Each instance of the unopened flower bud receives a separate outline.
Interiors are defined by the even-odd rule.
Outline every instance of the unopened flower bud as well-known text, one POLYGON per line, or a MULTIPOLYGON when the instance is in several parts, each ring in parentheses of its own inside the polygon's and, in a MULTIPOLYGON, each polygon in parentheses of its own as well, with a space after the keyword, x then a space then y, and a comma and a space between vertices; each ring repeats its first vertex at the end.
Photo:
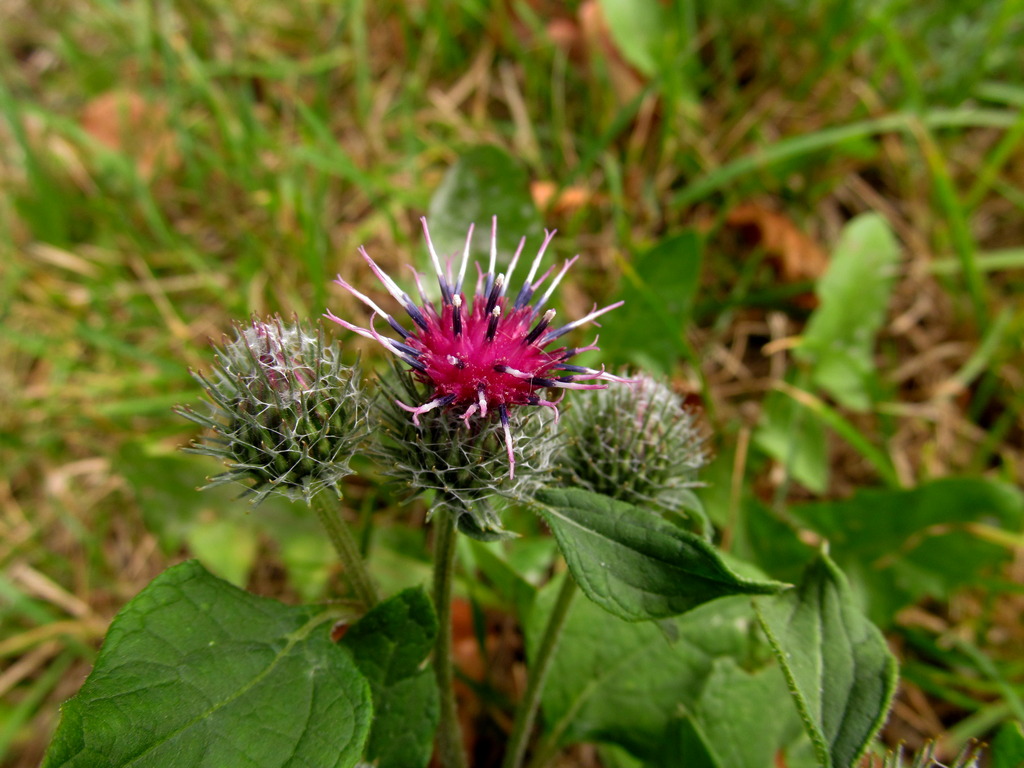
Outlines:
POLYGON ((460 531, 482 541, 515 536, 502 528, 500 518, 491 503, 499 497, 523 498, 531 494, 548 478, 553 454, 561 444, 557 431, 553 429, 554 413, 549 409, 515 409, 504 416, 494 413, 488 418, 469 419, 448 409, 439 408, 420 413, 414 423, 400 403, 423 396, 423 388, 410 373, 396 369, 382 384, 383 395, 378 402, 378 426, 370 450, 379 460, 385 474, 408 488, 410 495, 429 490, 435 491, 432 511, 445 507, 454 513, 460 531), (517 457, 514 475, 510 475, 505 449, 508 438, 517 457))
POLYGON ((708 460, 695 413, 685 407, 680 397, 668 386, 645 374, 633 377, 633 385, 601 390, 578 397, 565 415, 566 447, 557 462, 556 476, 568 486, 581 487, 637 506, 690 518, 698 529, 706 529, 706 521, 690 489, 698 485, 697 472, 708 460))
POLYGON ((213 432, 185 451, 218 457, 226 464, 227 471, 211 479, 207 488, 236 480, 248 486, 257 503, 273 492, 309 502, 320 490, 329 489, 339 492, 339 481, 351 472, 348 463, 367 432, 368 403, 360 387, 358 368, 341 365, 337 345, 325 345, 321 329, 313 330, 301 324, 284 324, 279 317, 236 327, 236 338, 216 348, 218 361, 209 376, 193 373, 209 400, 205 414, 184 406, 176 409, 179 414, 213 432))

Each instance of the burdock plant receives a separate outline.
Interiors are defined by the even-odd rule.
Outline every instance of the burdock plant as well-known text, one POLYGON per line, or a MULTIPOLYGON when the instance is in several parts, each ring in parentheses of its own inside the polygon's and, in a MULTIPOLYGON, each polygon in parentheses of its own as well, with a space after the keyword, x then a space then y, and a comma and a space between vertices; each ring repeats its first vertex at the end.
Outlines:
POLYGON ((232 482, 241 483, 257 504, 273 493, 304 501, 316 510, 344 565, 357 597, 368 606, 377 602, 374 590, 353 538, 338 511, 342 479, 351 473, 350 461, 367 434, 369 403, 361 385, 358 367, 342 365, 339 346, 325 343, 322 331, 300 323, 286 323, 277 317, 266 320, 257 319, 235 328, 235 338, 216 347, 217 362, 209 374, 193 373, 209 400, 203 413, 189 407, 179 407, 176 412, 210 431, 185 451, 217 457, 227 469, 211 479, 206 488, 232 482))
POLYGON ((527 238, 523 237, 506 271, 497 272, 497 218, 493 218, 487 270, 478 267, 473 298, 468 300, 464 291, 474 227, 469 228, 457 271, 442 266, 423 218, 423 231, 441 296, 438 307, 428 299, 420 274, 415 279, 421 301, 418 305, 363 249, 361 253, 371 270, 408 316, 406 325, 339 276, 336 282, 373 311, 366 328, 327 312, 327 317, 345 328, 378 342, 409 369, 384 385, 389 402, 384 406, 377 452, 390 474, 400 477, 417 491, 436 490, 433 514, 436 520, 434 597, 440 628, 434 663, 441 696, 440 753, 444 766, 465 766, 453 691, 450 608, 456 529, 486 540, 505 534, 487 501, 498 492, 522 498, 547 470, 551 451, 550 419, 528 417, 523 406, 546 406, 557 418, 558 404, 548 393, 553 390, 594 390, 625 381, 604 371, 570 363, 574 356, 597 347, 551 347, 556 340, 619 306, 620 302, 592 311, 580 319, 552 327, 556 311, 546 307, 560 281, 578 257, 566 261, 552 278, 553 267, 537 276, 554 232, 547 233, 518 291, 508 292, 527 238), (494 461, 499 429, 507 458, 507 469, 494 461), (380 335, 373 322, 379 315, 399 338, 380 335))
MULTIPOLYGON (((809 567, 800 588, 777 595, 786 585, 742 577, 733 571, 706 535, 680 516, 697 508, 689 494, 705 456, 695 419, 668 386, 639 373, 629 380, 573 361, 586 347, 558 346, 559 339, 619 306, 614 303, 558 326, 548 302, 575 259, 542 272, 542 260, 554 234, 547 234, 517 291, 510 286, 525 240, 503 273, 497 270, 496 224, 492 226, 490 250, 467 297, 472 228, 456 268, 444 266, 423 224, 440 298, 432 303, 419 275, 417 303, 363 251, 370 269, 409 318, 401 321, 343 279, 337 281, 371 310, 369 321, 359 325, 329 313, 332 322, 378 342, 395 358, 374 399, 365 396, 357 367, 342 364, 339 348, 303 323, 254 319, 217 347, 212 371, 195 375, 209 403, 178 411, 209 432, 188 450, 217 457, 226 467, 210 484, 239 482, 256 503, 277 492, 314 508, 345 567, 355 601, 296 607, 251 595, 214 577, 196 562, 182 563, 156 578, 114 621, 88 681, 66 708, 43 767, 87 766, 302 765, 348 768, 360 762, 385 768, 426 768, 435 750, 443 768, 467 766, 455 706, 452 661, 451 589, 458 532, 480 539, 508 538, 499 515, 503 498, 535 509, 552 531, 567 567, 550 611, 534 600, 532 617, 546 626, 529 653, 528 685, 519 701, 504 761, 505 768, 523 765, 547 677, 576 591, 625 622, 667 621, 724 596, 756 595, 759 619, 782 667, 822 768, 851 766, 877 731, 892 696, 895 665, 881 635, 858 610, 844 576, 823 552, 809 567), (433 602, 421 586, 379 600, 353 536, 338 511, 344 482, 359 451, 375 459, 380 471, 429 498, 434 536, 433 602), (570 389, 579 392, 558 424, 560 396, 570 389)), ((746 682, 738 691, 711 683, 721 670, 743 682, 746 671, 716 664, 709 645, 691 665, 702 682, 665 680, 666 691, 717 702, 713 712, 751 712, 746 682)), ((704 749, 700 712, 681 698, 667 717, 666 739, 704 749)), ((626 695, 644 689, 634 652, 594 672, 626 695)), ((559 750, 566 720, 536 743, 531 763, 542 765, 559 750)), ((590 646, 612 636, 596 631, 590 646)), ((726 765, 708 753, 698 761, 726 765)), ((678 642, 679 651, 703 645, 678 642)))

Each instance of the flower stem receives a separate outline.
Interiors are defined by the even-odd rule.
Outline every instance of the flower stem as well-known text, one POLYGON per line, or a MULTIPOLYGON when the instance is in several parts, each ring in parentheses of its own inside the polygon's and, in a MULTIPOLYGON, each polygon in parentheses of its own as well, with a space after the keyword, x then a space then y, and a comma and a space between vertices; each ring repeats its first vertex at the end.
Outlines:
POLYGON ((442 768, 466 768, 467 762, 456 708, 452 654, 452 623, 451 600, 456 539, 455 514, 447 509, 437 509, 434 516, 435 526, 434 602, 439 626, 433 661, 440 699, 440 723, 438 733, 438 754, 442 768))
POLYGON ((577 590, 576 583, 571 574, 566 573, 548 621, 536 655, 531 664, 527 688, 517 710, 512 732, 501 768, 520 768, 540 704, 541 696, 561 635, 572 602, 577 590))
POLYGON ((313 497, 311 505, 315 511, 343 565, 345 574, 357 598, 368 610, 378 603, 377 593, 361 555, 356 541, 350 529, 341 516, 337 496, 328 491, 322 491, 313 497))

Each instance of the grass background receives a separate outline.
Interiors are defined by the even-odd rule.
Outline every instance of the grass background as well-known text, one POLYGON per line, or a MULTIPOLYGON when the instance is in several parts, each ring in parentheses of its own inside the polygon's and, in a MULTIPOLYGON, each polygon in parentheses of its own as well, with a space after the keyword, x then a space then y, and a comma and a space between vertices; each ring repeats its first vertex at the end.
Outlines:
MULTIPOLYGON (((719 520, 725 547, 735 538, 735 499, 747 494, 767 502, 844 499, 856 488, 879 484, 878 452, 904 488, 949 475, 1021 481, 1023 399, 1020 290, 1024 276, 1024 3, 971 1, 917 5, 903 2, 705 3, 425 0, 419 2, 7 0, 0 9, 0 473, 0 764, 37 765, 63 701, 78 689, 112 614, 164 567, 195 552, 257 591, 287 598, 322 594, 325 565, 316 541, 292 509, 273 509, 258 526, 243 506, 193 491, 209 468, 174 453, 191 435, 169 407, 197 396, 187 370, 209 363, 208 342, 254 312, 317 317, 326 306, 355 317, 355 303, 329 283, 336 272, 372 290, 355 252, 362 244, 389 270, 420 253, 418 224, 452 166, 481 146, 499 148, 531 195, 559 255, 583 254, 562 303, 572 317, 636 284, 637 255, 684 233, 699 235, 704 257, 692 305, 656 364, 705 411, 719 457, 711 472, 727 513, 719 520), (840 427, 825 435, 827 482, 816 490, 794 480, 790 467, 752 441, 772 392, 800 371, 789 351, 815 305, 812 292, 847 221, 865 211, 881 214, 900 242, 900 259, 872 374, 880 390, 867 414, 831 405, 840 427)), ((945 738, 951 749, 990 730, 1020 707, 1024 548, 1018 531, 1001 531, 1009 563, 984 585, 914 606, 889 628, 906 676, 887 739, 945 738), (952 653, 949 638, 970 641, 971 653, 952 653)), ((371 479, 350 494, 354 512, 408 518, 371 479)), ((383 540, 397 570, 421 542, 397 525, 383 540)), ((487 198, 466 214, 490 216, 487 198)))

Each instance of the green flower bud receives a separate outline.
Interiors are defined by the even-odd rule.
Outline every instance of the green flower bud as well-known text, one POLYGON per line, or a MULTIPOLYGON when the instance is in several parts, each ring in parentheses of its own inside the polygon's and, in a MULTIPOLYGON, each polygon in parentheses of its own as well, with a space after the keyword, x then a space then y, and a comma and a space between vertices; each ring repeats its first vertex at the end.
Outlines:
POLYGON ((566 485, 579 487, 648 509, 696 518, 697 528, 705 529, 706 523, 691 488, 698 486, 697 472, 707 461, 708 457, 695 413, 684 406, 681 398, 667 385, 641 373, 633 379, 632 386, 609 388, 578 396, 565 415, 566 448, 558 459, 555 476, 566 485))
POLYGON ((429 490, 435 491, 431 513, 440 508, 448 508, 455 514, 459 531, 484 541, 515 536, 503 528, 492 503, 500 497, 524 498, 532 494, 549 476, 553 454, 560 443, 558 433, 552 428, 556 417, 551 409, 516 409, 509 412, 506 419, 493 411, 488 418, 466 419, 451 410, 440 408, 421 413, 414 424, 402 403, 424 398, 424 385, 419 384, 410 373, 396 369, 382 383, 383 396, 378 404, 378 426, 369 450, 379 461, 385 475, 407 487, 410 496, 429 490), (516 456, 515 472, 510 474, 507 454, 513 450, 516 456))
POLYGON ((224 461, 227 471, 211 479, 208 488, 237 480, 247 486, 257 504, 273 492, 309 502, 323 488, 339 492, 339 481, 350 473, 349 461, 367 433, 368 402, 360 386, 358 368, 341 365, 338 345, 325 345, 322 332, 299 324, 284 324, 279 317, 265 321, 254 319, 250 325, 235 327, 235 338, 216 348, 218 361, 209 377, 193 373, 209 400, 205 414, 184 406, 176 409, 179 414, 213 432, 184 451, 213 456, 224 461))

